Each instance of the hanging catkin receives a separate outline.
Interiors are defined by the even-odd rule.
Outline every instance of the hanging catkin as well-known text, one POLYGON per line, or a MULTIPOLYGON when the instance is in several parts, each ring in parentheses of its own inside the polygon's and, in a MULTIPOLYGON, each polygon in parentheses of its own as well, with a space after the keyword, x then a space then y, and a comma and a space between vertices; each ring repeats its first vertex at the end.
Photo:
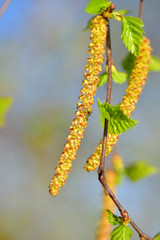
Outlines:
POLYGON ((58 164, 55 170, 55 174, 51 182, 49 187, 51 195, 55 196, 59 193, 60 189, 65 183, 66 179, 68 178, 68 174, 72 167, 72 161, 75 159, 77 151, 80 145, 84 133, 84 129, 87 127, 88 119, 92 111, 92 106, 94 102, 94 95, 96 94, 97 86, 99 79, 98 75, 101 70, 102 72, 101 62, 102 64, 104 60, 103 55, 105 52, 105 46, 107 30, 107 22, 101 15, 97 15, 91 22, 91 26, 90 30, 91 34, 90 38, 92 41, 89 45, 89 51, 90 57, 87 59, 86 70, 82 84, 82 86, 79 97, 79 100, 77 104, 77 110, 74 115, 75 117, 71 124, 69 131, 70 132, 67 138, 67 142, 64 146, 64 149, 59 159, 58 164))
MULTIPOLYGON (((150 41, 144 36, 140 46, 139 49, 139 54, 136 58, 135 63, 135 65, 130 76, 130 79, 129 84, 126 90, 126 94, 123 97, 123 99, 121 103, 120 102, 121 109, 124 113, 126 115, 129 117, 134 109, 145 84, 145 82, 147 78, 150 67, 151 51, 152 49, 150 45, 150 41)), ((102 148, 102 140, 101 140, 97 148, 95 148, 95 152, 89 157, 85 166, 84 169, 88 171, 93 171, 99 166, 102 148)), ((119 134, 110 134, 108 131, 107 139, 106 152, 106 156, 110 153, 113 147, 116 143, 118 139, 119 134)))

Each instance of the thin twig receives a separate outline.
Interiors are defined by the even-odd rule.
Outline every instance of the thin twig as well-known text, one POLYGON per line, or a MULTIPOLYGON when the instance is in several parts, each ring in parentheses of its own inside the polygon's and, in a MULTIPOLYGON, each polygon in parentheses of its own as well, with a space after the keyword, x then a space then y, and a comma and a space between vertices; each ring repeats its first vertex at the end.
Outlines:
POLYGON ((132 226, 138 233, 141 239, 152 240, 152 238, 148 236, 148 235, 141 231, 141 229, 133 222, 134 221, 130 219, 130 223, 132 226))
MULTIPOLYGON (((111 95, 112 77, 111 67, 112 63, 112 54, 111 47, 110 34, 110 30, 109 21, 107 18, 108 25, 107 40, 106 38, 107 46, 106 45, 107 60, 106 65, 108 65, 108 79, 107 90, 106 99, 106 103, 110 104, 111 100, 111 95)), ((103 136, 102 151, 100 165, 98 171, 98 176, 99 180, 103 186, 106 184, 105 167, 105 159, 106 145, 107 141, 108 125, 108 121, 109 120, 105 119, 104 130, 103 136)), ((106 191, 108 190, 105 187, 106 191)))
POLYGON ((115 195, 114 194, 111 190, 106 183, 103 182, 102 184, 104 188, 105 193, 110 196, 110 197, 113 201, 119 210, 123 218, 124 218, 124 216, 126 213, 126 211, 119 202, 115 195))
POLYGON ((119 210, 121 214, 122 218, 123 216, 124 221, 126 221, 131 220, 129 221, 132 226, 137 232, 139 234, 140 238, 143 238, 147 240, 151 240, 153 239, 146 234, 136 225, 132 219, 130 219, 128 212, 125 210, 119 202, 115 195, 114 194, 111 190, 107 185, 106 183, 104 184, 103 182, 102 186, 103 185, 105 193, 110 196, 111 200, 112 199, 119 210))
POLYGON ((0 19, 6 11, 12 0, 5 0, 1 8, 0 9, 0 19))
MULTIPOLYGON (((106 183, 105 168, 105 156, 107 139, 108 129, 108 121, 109 120, 105 119, 105 123, 103 136, 102 151, 100 165, 98 171, 98 176, 99 180, 104 188, 105 189, 105 193, 110 196, 118 208, 122 216, 124 217, 124 212, 126 212, 120 204, 106 183)), ((110 104, 111 100, 111 96, 112 80, 112 69, 111 71, 112 65, 112 56, 111 43, 110 28, 109 21, 107 18, 108 24, 107 43, 107 48, 106 52, 107 56, 107 60, 106 65, 108 65, 108 83, 107 88, 106 103, 110 104)))
MULTIPOLYGON (((142 232, 138 226, 131 220, 128 213, 122 206, 114 194, 108 186, 106 182, 105 169, 105 156, 107 139, 108 127, 108 121, 109 120, 105 119, 105 123, 103 136, 102 151, 100 165, 98 171, 98 176, 99 180, 104 188, 105 194, 110 196, 110 197, 113 201, 119 210, 125 222, 126 221, 130 221, 130 223, 132 226, 138 233, 141 239, 152 240, 149 236, 142 232)), ((112 54, 111 45, 110 30, 109 21, 107 18, 108 24, 107 43, 107 52, 106 50, 107 56, 107 61, 106 65, 108 65, 108 83, 107 88, 106 103, 110 104, 111 100, 111 96, 112 78, 112 69, 111 71, 112 64, 112 54)))
POLYGON ((142 21, 142 17, 143 7, 143 0, 140 0, 140 4, 139 13, 139 17, 142 21))

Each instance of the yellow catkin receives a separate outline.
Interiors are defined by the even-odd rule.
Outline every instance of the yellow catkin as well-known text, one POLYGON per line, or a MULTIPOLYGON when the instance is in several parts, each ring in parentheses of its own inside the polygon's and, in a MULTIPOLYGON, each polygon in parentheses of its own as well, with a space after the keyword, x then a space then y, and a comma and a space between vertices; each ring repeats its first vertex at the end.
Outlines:
POLYGON ((65 184, 68 174, 72 167, 72 160, 74 160, 84 134, 84 129, 87 127, 88 119, 92 111, 92 106, 94 102, 94 95, 96 94, 97 86, 99 79, 98 75, 101 70, 102 72, 101 62, 102 64, 104 60, 103 55, 105 52, 105 46, 107 30, 107 23, 105 19, 101 15, 97 15, 92 21, 90 30, 91 34, 90 38, 92 41, 89 45, 89 52, 90 56, 87 60, 86 71, 84 75, 84 79, 82 83, 82 87, 79 96, 79 100, 77 104, 77 111, 75 112, 74 119, 71 124, 69 131, 70 131, 69 135, 68 135, 66 144, 64 145, 64 149, 59 159, 58 164, 55 170, 55 174, 50 184, 49 189, 51 195, 56 196, 59 192, 61 187, 65 184))
MULTIPOLYGON (((126 90, 126 94, 123 97, 123 99, 121 103, 120 102, 121 109, 124 113, 126 115, 129 117, 134 109, 137 102, 145 84, 146 78, 147 78, 150 67, 151 51, 150 41, 144 36, 140 46, 139 49, 139 54, 136 58, 135 63, 135 65, 130 76, 130 79, 129 84, 126 90)), ((101 154, 102 144, 102 140, 101 140, 97 148, 95 148, 95 152, 89 157, 85 166, 84 169, 88 171, 93 171, 99 166, 101 154)), ((112 134, 108 133, 107 140, 106 152, 106 156, 110 153, 113 147, 116 143, 119 135, 115 134, 112 134)))
MULTIPOLYGON (((105 240, 109 239, 109 236, 112 231, 113 227, 108 221, 107 214, 107 213, 106 209, 110 210, 113 213, 115 213, 116 210, 115 205, 111 198, 108 195, 107 197, 103 191, 102 207, 103 207, 101 211, 100 221, 99 222, 96 236, 96 240, 105 240)), ((108 185, 114 194, 115 194, 116 188, 116 174, 114 170, 111 170, 107 169, 106 172, 107 185, 108 185)))

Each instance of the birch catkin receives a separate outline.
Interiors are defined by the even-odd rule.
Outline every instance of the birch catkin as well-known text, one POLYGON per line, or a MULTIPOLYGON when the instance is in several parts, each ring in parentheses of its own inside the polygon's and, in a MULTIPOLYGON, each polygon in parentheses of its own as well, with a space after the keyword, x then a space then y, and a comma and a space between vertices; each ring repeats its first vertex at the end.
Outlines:
MULTIPOLYGON (((135 65, 130 76, 130 79, 129 84, 126 90, 126 94, 123 97, 123 99, 121 103, 120 102, 121 109, 124 113, 126 115, 129 117, 134 109, 145 84, 146 78, 147 78, 150 67, 151 51, 150 41, 144 36, 140 46, 139 49, 139 54, 136 58, 135 63, 135 65)), ((93 171, 97 168, 100 163, 100 160, 102 148, 102 140, 101 140, 97 148, 95 148, 95 152, 89 157, 85 166, 84 169, 88 171, 93 171)), ((108 133, 107 137, 106 156, 110 153, 113 147, 116 143, 119 135, 115 134, 112 134, 108 133)))
POLYGON ((88 119, 92 111, 92 106, 94 102, 94 95, 96 94, 97 86, 99 80, 98 76, 100 71, 102 71, 101 63, 104 61, 103 56, 105 52, 105 48, 104 48, 106 40, 107 28, 107 23, 105 19, 101 15, 97 15, 91 22, 91 26, 90 30, 91 34, 90 38, 92 41, 89 45, 89 52, 90 56, 87 60, 86 71, 84 75, 84 79, 82 83, 82 86, 79 97, 79 100, 77 104, 77 110, 74 115, 75 117, 71 124, 69 131, 70 132, 67 138, 67 142, 64 146, 64 149, 62 153, 58 162, 58 165, 55 170, 55 174, 50 184, 49 189, 51 196, 55 196, 59 193, 60 189, 65 183, 66 179, 68 178, 68 174, 72 167, 72 160, 74 160, 84 134, 84 129, 87 127, 88 119))

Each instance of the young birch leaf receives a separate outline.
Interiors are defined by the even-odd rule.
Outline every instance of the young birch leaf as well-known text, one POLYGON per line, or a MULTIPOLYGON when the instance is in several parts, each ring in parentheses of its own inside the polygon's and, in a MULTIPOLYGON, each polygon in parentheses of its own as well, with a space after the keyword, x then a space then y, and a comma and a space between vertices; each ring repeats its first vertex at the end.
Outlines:
POLYGON ((110 2, 112 1, 108 2, 105 0, 90 0, 90 1, 86 7, 85 11, 90 14, 96 14, 94 15, 100 14, 107 8, 111 5, 112 2, 110 2))
POLYGON ((112 240, 130 240, 130 236, 134 235, 133 234, 131 230, 128 225, 125 225, 121 224, 115 228, 110 235, 111 239, 112 240))
POLYGON ((127 132, 125 131, 129 129, 134 126, 139 122, 132 119, 133 118, 128 118, 123 112, 120 108, 120 106, 118 105, 112 106, 109 104, 103 103, 102 104, 98 98, 98 106, 100 111, 104 118, 108 119, 109 123, 109 132, 112 134, 120 134, 123 132, 127 132))
POLYGON ((122 72, 117 71, 117 70, 113 65, 112 70, 112 75, 113 81, 119 84, 120 84, 124 83, 127 79, 127 74, 122 72))
POLYGON ((4 118, 12 103, 12 99, 8 97, 0 97, 0 127, 4 126, 5 120, 4 122, 4 118))
POLYGON ((117 10, 119 11, 114 11, 112 14, 112 18, 113 18, 121 22, 124 15, 129 13, 131 11, 125 10, 117 10))
POLYGON ((108 80, 108 73, 106 72, 99 75, 99 80, 98 87, 102 87, 108 80))
MULTIPOLYGON (((116 70, 115 66, 112 65, 112 78, 115 83, 120 84, 124 83, 127 79, 127 74, 122 72, 117 71, 117 68, 116 70)), ((108 80, 108 72, 107 72, 100 74, 99 78, 99 82, 98 87, 102 87, 108 80)))
POLYGON ((109 223, 112 223, 110 224, 115 225, 122 224, 123 220, 123 219, 119 217, 114 214, 109 210, 108 209, 106 210, 108 214, 107 215, 109 223))
POLYGON ((144 32, 142 28, 143 24, 143 23, 139 18, 135 17, 127 16, 122 18, 122 23, 121 36, 124 43, 127 48, 128 46, 128 50, 136 56, 139 52, 139 46, 143 36, 143 32, 144 32))
POLYGON ((160 71, 160 59, 156 56, 152 56, 151 58, 150 67, 150 71, 160 71))
POLYGON ((128 75, 129 77, 132 72, 133 67, 134 69, 135 61, 136 57, 131 53, 127 54, 127 55, 122 62, 122 66, 125 71, 126 71, 128 75))
POLYGON ((156 235, 153 239, 154 240, 160 240, 160 232, 157 234, 156 235))
POLYGON ((116 10, 116 14, 117 13, 121 15, 125 15, 131 12, 128 10, 116 10))
POLYGON ((121 134, 122 132, 126 132, 126 130, 127 130, 135 126, 135 125, 139 122, 132 119, 133 118, 128 118, 123 112, 120 108, 120 106, 118 105, 114 105, 116 106, 111 106, 113 107, 109 109, 110 113, 109 130, 111 134, 121 134))
POLYGON ((158 172, 158 168, 154 166, 148 164, 146 161, 142 160, 141 161, 137 161, 137 162, 133 164, 128 166, 129 167, 125 167, 125 174, 131 181, 135 182, 144 178, 153 174, 156 174, 158 172))
POLYGON ((108 119, 109 121, 110 119, 110 113, 106 110, 105 105, 106 107, 106 103, 101 103, 99 99, 97 97, 98 106, 100 111, 104 118, 108 119))

